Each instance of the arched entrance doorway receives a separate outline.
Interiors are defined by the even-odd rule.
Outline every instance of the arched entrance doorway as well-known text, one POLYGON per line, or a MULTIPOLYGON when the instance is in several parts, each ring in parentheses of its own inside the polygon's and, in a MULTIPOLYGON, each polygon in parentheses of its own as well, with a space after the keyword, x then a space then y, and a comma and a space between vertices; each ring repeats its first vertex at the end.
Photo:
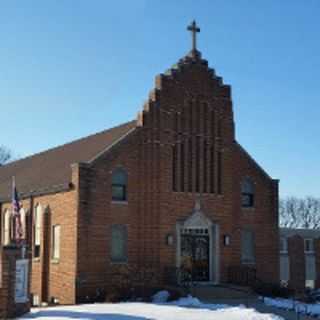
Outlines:
POLYGON ((192 281, 197 282, 210 282, 215 284, 219 282, 219 230, 218 225, 213 223, 210 219, 205 216, 201 209, 200 201, 198 199, 190 216, 186 219, 182 221, 178 221, 176 225, 176 237, 177 241, 176 256, 176 263, 177 267, 186 269, 192 274, 192 281))

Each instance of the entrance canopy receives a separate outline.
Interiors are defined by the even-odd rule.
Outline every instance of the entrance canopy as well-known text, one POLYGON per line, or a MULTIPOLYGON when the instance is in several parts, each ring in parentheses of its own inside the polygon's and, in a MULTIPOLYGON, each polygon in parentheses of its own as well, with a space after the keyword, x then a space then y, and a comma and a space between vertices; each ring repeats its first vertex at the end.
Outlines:
POLYGON ((195 203, 195 205, 191 215, 181 223, 180 224, 180 228, 185 229, 206 228, 210 229, 213 225, 212 221, 208 218, 206 217, 201 208, 201 203, 199 199, 197 199, 195 203))

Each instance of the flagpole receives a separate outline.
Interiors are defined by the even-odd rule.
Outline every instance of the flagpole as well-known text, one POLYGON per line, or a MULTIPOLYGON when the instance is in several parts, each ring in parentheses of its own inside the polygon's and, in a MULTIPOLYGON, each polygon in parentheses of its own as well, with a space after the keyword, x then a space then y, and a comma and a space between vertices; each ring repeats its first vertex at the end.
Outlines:
POLYGON ((24 259, 25 257, 25 252, 26 250, 24 241, 22 239, 22 230, 21 214, 21 210, 19 201, 18 192, 16 186, 15 176, 12 176, 12 203, 14 215, 14 236, 16 245, 21 249, 21 258, 24 259))
POLYGON ((13 230, 13 237, 15 245, 17 245, 16 232, 16 214, 14 205, 15 193, 15 177, 13 174, 12 179, 12 193, 11 197, 12 207, 12 219, 13 227, 12 225, 11 230, 13 230))

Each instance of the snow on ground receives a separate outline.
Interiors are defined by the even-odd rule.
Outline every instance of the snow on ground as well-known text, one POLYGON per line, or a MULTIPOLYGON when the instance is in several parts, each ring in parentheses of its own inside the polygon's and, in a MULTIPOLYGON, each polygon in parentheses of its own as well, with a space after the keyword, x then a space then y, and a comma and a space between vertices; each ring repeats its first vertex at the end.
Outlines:
POLYGON ((168 291, 164 290, 158 292, 152 296, 152 302, 155 303, 163 303, 167 302, 170 296, 170 293, 168 291))
POLYGON ((152 303, 139 303, 131 302, 110 304, 112 303, 91 304, 71 306, 61 306, 46 308, 40 308, 34 309, 28 314, 19 319, 58 320, 83 319, 88 320, 161 320, 225 320, 283 320, 283 318, 269 314, 262 314, 253 309, 247 309, 242 306, 232 307, 226 305, 208 304, 202 303, 197 298, 189 297, 180 299, 174 302, 158 304, 152 303))
POLYGON ((316 304, 309 304, 300 302, 292 299, 272 298, 264 297, 263 300, 266 305, 270 306, 274 306, 283 309, 290 310, 294 310, 297 312, 314 316, 316 316, 320 315, 320 304, 314 303, 316 304))

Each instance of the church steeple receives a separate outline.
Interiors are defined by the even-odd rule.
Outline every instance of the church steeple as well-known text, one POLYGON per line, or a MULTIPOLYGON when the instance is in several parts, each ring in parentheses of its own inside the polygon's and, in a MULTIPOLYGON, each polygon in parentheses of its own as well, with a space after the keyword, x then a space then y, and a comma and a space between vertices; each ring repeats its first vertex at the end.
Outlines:
POLYGON ((201 54, 197 49, 197 37, 196 39, 197 33, 201 32, 200 31, 200 29, 197 25, 195 20, 193 20, 191 24, 186 29, 192 33, 192 48, 188 55, 189 56, 193 58, 201 58, 201 54))

